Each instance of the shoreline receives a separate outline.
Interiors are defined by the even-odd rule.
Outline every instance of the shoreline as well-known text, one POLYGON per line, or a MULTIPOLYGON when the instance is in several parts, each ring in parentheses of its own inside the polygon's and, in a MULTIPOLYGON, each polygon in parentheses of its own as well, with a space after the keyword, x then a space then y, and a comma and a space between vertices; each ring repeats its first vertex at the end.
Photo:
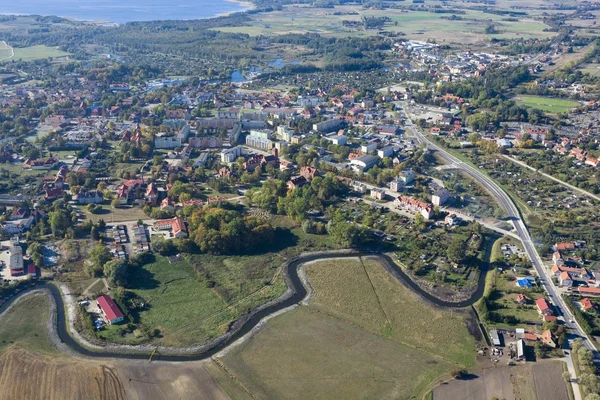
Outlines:
POLYGON ((51 14, 23 13, 0 12, 0 16, 4 16, 27 17, 31 16, 54 17, 62 18, 73 22, 110 26, 117 26, 133 22, 140 23, 156 21, 190 21, 210 19, 228 16, 237 13, 243 13, 256 8, 256 6, 252 1, 246 0, 224 0, 225 2, 238 4, 242 8, 241 10, 227 11, 217 13, 211 16, 192 18, 180 19, 182 18, 160 19, 138 20, 130 20, 121 22, 117 22, 107 19, 81 19, 70 16, 51 14))

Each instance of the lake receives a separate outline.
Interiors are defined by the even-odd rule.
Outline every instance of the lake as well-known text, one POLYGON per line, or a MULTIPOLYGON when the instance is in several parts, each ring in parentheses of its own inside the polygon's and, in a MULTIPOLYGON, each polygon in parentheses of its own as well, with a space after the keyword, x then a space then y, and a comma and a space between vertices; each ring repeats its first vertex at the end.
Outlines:
POLYGON ((167 20, 184 20, 208 18, 224 13, 244 11, 246 7, 241 4, 225 0, 176 0, 172 1, 158 0, 17 0, 0 0, 0 14, 26 14, 55 15, 79 20, 98 21, 107 21, 119 23, 134 21, 167 20))

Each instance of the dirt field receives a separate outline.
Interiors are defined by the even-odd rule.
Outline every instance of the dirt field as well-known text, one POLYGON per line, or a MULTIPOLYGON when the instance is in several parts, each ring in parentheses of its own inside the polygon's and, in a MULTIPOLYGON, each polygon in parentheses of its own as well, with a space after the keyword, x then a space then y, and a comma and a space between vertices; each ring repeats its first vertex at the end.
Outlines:
POLYGON ((62 358, 57 359, 28 352, 21 349, 12 348, 0 354, 0 400, 29 399, 51 400, 76 399, 104 399, 117 400, 126 399, 124 387, 115 374, 114 369, 104 365, 79 360, 62 358))
POLYGON ((536 363, 533 367, 533 375, 538 397, 538 399, 551 400, 558 400, 569 399, 565 381, 562 377, 563 370, 561 362, 554 361, 552 362, 542 362, 536 363))
POLYGON ((464 380, 455 380, 437 387, 433 392, 433 400, 479 400, 496 398, 508 400, 568 400, 568 394, 562 374, 562 361, 541 361, 540 362, 511 367, 501 367, 488 369, 475 374, 476 378, 464 380))

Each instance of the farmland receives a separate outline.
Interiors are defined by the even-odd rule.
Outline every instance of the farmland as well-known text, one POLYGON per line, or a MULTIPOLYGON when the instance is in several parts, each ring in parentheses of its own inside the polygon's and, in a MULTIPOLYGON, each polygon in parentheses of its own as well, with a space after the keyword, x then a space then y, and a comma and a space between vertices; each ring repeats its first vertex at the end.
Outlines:
POLYGON ((475 373, 476 378, 467 380, 455 380, 436 388, 433 392, 433 400, 443 399, 452 400, 472 400, 497 398, 508 399, 524 399, 533 400, 537 399, 560 400, 569 398, 564 380, 562 376, 562 361, 542 361, 538 363, 509 367, 494 368, 475 373))
POLYGON ((225 366, 255 398, 322 398, 333 392, 340 398, 418 398, 428 391, 432 383, 458 366, 474 366, 474 340, 466 328, 466 316, 461 312, 450 313, 432 308, 390 276, 377 262, 367 259, 344 259, 319 262, 306 266, 306 274, 315 292, 308 305, 272 319, 261 332, 248 341, 233 349, 221 359, 225 366))
POLYGON ((522 96, 517 96, 515 99, 517 102, 529 107, 538 109, 552 114, 563 113, 567 112, 580 105, 577 101, 539 96, 532 96, 524 95, 522 96))
POLYGON ((515 21, 502 21, 500 16, 477 11, 467 10, 461 18, 452 20, 444 17, 444 14, 394 9, 379 10, 375 9, 359 9, 360 16, 355 7, 345 6, 337 6, 332 9, 307 7, 299 5, 289 5, 281 10, 267 13, 259 13, 252 17, 252 23, 245 26, 215 28, 222 31, 236 33, 243 33, 251 35, 278 35, 290 33, 317 33, 321 35, 334 37, 349 36, 363 37, 376 34, 378 30, 365 30, 361 27, 345 27, 343 21, 360 22, 361 16, 370 17, 389 17, 390 21, 383 26, 383 31, 405 33, 407 38, 420 40, 433 39, 442 42, 453 42, 472 43, 494 38, 515 38, 548 37, 553 36, 553 32, 544 32, 547 26, 540 21, 526 18, 515 21), (492 35, 483 33, 491 20, 497 25, 497 33, 492 35))

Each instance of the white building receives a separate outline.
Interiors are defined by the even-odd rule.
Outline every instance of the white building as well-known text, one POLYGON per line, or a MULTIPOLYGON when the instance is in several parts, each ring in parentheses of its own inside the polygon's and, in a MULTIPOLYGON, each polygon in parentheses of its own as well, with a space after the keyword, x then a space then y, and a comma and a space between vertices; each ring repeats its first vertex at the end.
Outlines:
POLYGON ((247 135, 249 136, 246 136, 246 145, 265 151, 269 151, 271 150, 273 146, 273 142, 269 139, 264 138, 251 135, 247 135))
POLYGON ((390 146, 383 148, 378 150, 377 153, 380 158, 389 157, 393 156, 394 152, 394 148, 390 146))
POLYGON ((363 194, 366 193, 367 189, 366 185, 360 182, 354 181, 352 181, 351 186, 350 184, 352 190, 359 193, 363 194))
POLYGON ((338 136, 336 135, 328 138, 334 145, 338 145, 343 146, 347 145, 348 140, 347 136, 343 135, 338 136))
POLYGON ((432 203, 436 206, 440 206, 446 203, 450 197, 450 192, 445 188, 439 188, 432 196, 432 203))
POLYGON ((382 200, 385 198, 386 194, 384 189, 376 188, 372 188, 370 194, 371 198, 375 199, 376 200, 382 200))
POLYGON ((416 175, 412 169, 410 169, 402 171, 399 177, 404 183, 406 185, 410 184, 414 179, 416 175))
POLYGON ((377 148, 377 143, 375 142, 369 142, 368 144, 364 145, 361 146, 361 152, 366 153, 367 153, 371 151, 375 151, 377 148))
POLYGON ((180 138, 178 137, 164 136, 156 136, 155 139, 155 148, 160 149, 171 149, 175 148, 180 147, 182 143, 180 138))
POLYGON ((377 157, 366 154, 359 157, 352 159, 350 163, 353 169, 360 171, 364 171, 369 169, 378 163, 379 159, 377 157))
POLYGON ((220 154, 222 164, 223 163, 224 163, 228 164, 233 162, 243 154, 243 147, 241 146, 237 146, 232 148, 222 150, 220 154))
POLYGON ((329 120, 314 124, 313 125, 313 130, 319 132, 329 132, 334 130, 340 127, 341 125, 341 120, 338 118, 334 118, 329 120))
POLYGON ((23 255, 21 246, 15 245, 9 248, 9 270, 23 270, 24 266, 23 259, 23 255))
POLYGON ((294 134, 294 131, 288 127, 283 125, 277 127, 277 135, 283 140, 287 142, 291 142, 291 139, 294 134))
POLYGON ((390 182, 390 188, 391 190, 396 192, 400 192, 404 190, 404 183, 401 179, 397 178, 390 182))

